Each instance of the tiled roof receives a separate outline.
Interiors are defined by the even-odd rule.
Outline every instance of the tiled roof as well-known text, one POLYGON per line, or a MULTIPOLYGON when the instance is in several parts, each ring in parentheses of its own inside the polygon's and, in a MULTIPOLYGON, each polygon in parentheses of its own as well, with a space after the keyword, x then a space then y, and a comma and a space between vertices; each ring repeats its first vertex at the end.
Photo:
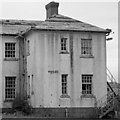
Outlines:
POLYGON ((83 22, 77 20, 61 15, 53 15, 52 17, 44 21, 40 21, 24 20, 1 20, 0 23, 0 34, 9 34, 13 35, 21 33, 21 32, 24 33, 27 31, 25 30, 32 28, 32 29, 45 30, 54 30, 71 31, 84 31, 99 32, 103 32, 108 33, 111 31, 109 30, 103 29, 99 27, 83 22))
POLYGON ((32 26, 34 26, 42 21, 35 21, 21 20, 1 20, 0 23, 0 34, 4 34, 15 35, 21 33, 19 32, 24 32, 29 28, 32 26))
POLYGON ((53 15, 45 21, 54 22, 81 22, 79 21, 69 17, 58 14, 57 15, 55 14, 53 15))
POLYGON ((109 32, 106 30, 101 28, 88 24, 81 22, 52 22, 46 21, 44 22, 39 25, 35 26, 34 30, 35 29, 39 29, 48 30, 62 30, 65 31, 63 30, 68 31, 66 30, 71 31, 85 31, 100 32, 109 32))
POLYGON ((14 35, 18 34, 22 31, 25 32, 27 30, 28 26, 22 25, 4 25, 3 23, 2 28, 1 32, 0 30, 1 33, 0 34, 5 34, 14 35))

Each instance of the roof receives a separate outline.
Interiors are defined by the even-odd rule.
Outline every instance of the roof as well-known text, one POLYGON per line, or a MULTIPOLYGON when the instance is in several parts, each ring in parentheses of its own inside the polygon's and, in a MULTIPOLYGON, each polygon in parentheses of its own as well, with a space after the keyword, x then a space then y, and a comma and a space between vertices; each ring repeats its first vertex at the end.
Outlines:
POLYGON ((54 22, 81 22, 77 20, 69 17, 58 14, 57 15, 55 14, 53 15, 45 21, 54 22))
POLYGON ((23 25, 4 25, 3 23, 2 28, 2 32, 1 30, 2 33, 1 34, 14 35, 19 34, 21 32, 25 32, 26 31, 28 27, 23 25))
POLYGON ((55 22, 46 21, 44 22, 39 25, 35 26, 34 30, 35 29, 50 30, 61 30, 65 31, 63 30, 68 31, 83 31, 81 32, 86 31, 87 31, 91 32, 89 31, 94 32, 103 32, 107 33, 108 31, 104 29, 91 25, 83 22, 57 22, 53 21, 55 22))
POLYGON ((21 33, 27 33, 25 32, 29 29, 33 30, 31 29, 42 30, 55 30, 59 31, 57 30, 68 31, 74 31, 79 32, 77 31, 94 32, 99 32, 110 33, 111 31, 107 29, 107 30, 84 22, 76 20, 72 18, 61 15, 54 15, 48 19, 44 21, 22 20, 1 20, 0 23, 0 34, 4 34, 15 35, 21 33))
POLYGON ((20 34, 18 33, 24 32, 28 29, 32 27, 30 26, 34 26, 40 23, 42 21, 36 21, 22 20, 1 20, 0 23, 0 34, 4 34, 13 35, 20 34))

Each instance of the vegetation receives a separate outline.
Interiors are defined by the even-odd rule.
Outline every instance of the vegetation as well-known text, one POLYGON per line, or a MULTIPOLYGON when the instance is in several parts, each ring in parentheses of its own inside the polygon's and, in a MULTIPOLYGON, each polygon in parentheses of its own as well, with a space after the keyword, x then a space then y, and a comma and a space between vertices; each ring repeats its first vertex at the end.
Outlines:
POLYGON ((15 111, 20 111, 27 115, 32 113, 32 108, 28 101, 28 100, 23 97, 23 99, 21 96, 17 96, 14 100, 12 105, 12 109, 15 111))

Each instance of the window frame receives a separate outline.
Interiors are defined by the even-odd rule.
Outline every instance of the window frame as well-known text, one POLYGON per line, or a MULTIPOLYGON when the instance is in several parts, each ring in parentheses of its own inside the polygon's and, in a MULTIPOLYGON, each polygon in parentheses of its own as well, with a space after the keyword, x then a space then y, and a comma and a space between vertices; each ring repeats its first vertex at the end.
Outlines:
POLYGON ((68 53, 68 38, 66 37, 61 37, 60 40, 60 50, 61 52, 59 53, 68 53))
POLYGON ((93 56, 92 50, 93 48, 92 43, 92 39, 90 38, 82 38, 81 41, 81 56, 82 56, 86 57, 84 56, 90 57, 88 56, 93 56), (87 53, 84 53, 85 52, 87 53))
POLYGON ((93 74, 82 74, 82 95, 92 95, 93 93, 93 83, 92 85, 93 79, 93 74), (83 88, 83 84, 86 88, 84 90, 83 88), (83 79, 84 76, 85 79, 83 79), (88 78, 89 78, 89 79, 88 80, 88 78))
POLYGON ((5 76, 5 87, 4 90, 5 90, 5 94, 4 93, 5 101, 11 101, 15 99, 16 96, 16 76, 5 76), (13 85, 12 83, 14 83, 13 85), (14 78, 12 79, 12 78, 14 78), (10 80, 12 80, 10 81, 10 80), (13 81, 14 80, 14 81, 13 81), (9 82, 8 81, 9 81, 9 82), (9 83, 9 84, 8 84, 9 83), (7 90, 7 91, 6 91, 7 90), (10 91, 11 91, 11 92, 10 91), (13 94, 14 93, 14 94, 13 94), (8 96, 9 96, 9 97, 8 96), (10 97, 11 96, 11 97, 10 97))
POLYGON ((68 74, 61 74, 61 90, 62 96, 64 96, 68 95, 68 74))
POLYGON ((4 49, 5 47, 4 55, 5 59, 15 59, 16 57, 16 42, 5 42, 5 46, 4 49), (13 44, 13 46, 11 45, 9 44, 13 44), (7 44, 8 44, 8 45, 7 46, 7 44), (8 48, 8 46, 9 46, 9 47, 8 48), (13 50, 13 48, 14 48, 14 49, 13 50), (14 53, 14 54, 13 55, 13 53, 14 53))

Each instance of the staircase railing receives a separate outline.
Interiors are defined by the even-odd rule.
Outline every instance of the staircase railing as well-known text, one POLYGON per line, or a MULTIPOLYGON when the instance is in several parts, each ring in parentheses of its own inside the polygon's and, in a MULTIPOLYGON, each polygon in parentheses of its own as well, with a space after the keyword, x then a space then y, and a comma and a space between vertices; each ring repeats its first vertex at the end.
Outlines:
POLYGON ((116 94, 118 94, 118 89, 119 91, 118 86, 118 84, 116 80, 108 68, 106 69, 107 71, 107 84, 111 91, 112 91, 116 94))
POLYGON ((116 80, 108 68, 106 68, 107 72, 106 70, 107 74, 107 79, 108 83, 109 81, 113 83, 114 82, 116 82, 116 80))
POLYGON ((108 113, 114 108, 115 104, 115 94, 112 92, 109 93, 103 97, 103 98, 99 100, 97 105, 98 109, 98 113, 100 119, 101 118, 108 113))
POLYGON ((108 93, 99 100, 97 102, 98 112, 99 118, 101 118, 105 116, 107 114, 112 110, 114 109, 116 105, 116 100, 118 95, 118 91, 117 93, 116 91, 113 87, 115 86, 113 85, 117 83, 115 79, 107 67, 107 82, 108 80, 107 85, 108 89, 110 89, 110 91, 108 91, 108 93))

